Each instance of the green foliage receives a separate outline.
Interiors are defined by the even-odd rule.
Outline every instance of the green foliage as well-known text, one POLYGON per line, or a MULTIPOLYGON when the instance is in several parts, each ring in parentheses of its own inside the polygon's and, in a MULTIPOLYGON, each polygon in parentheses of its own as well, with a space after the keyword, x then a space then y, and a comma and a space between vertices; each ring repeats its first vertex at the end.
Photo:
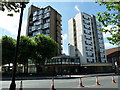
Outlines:
MULTIPOLYGON (((54 56, 55 56, 57 49, 57 44, 53 39, 48 36, 46 36, 42 34, 41 35, 35 36, 35 41, 37 45, 36 50, 37 56, 38 54, 41 59, 42 61, 43 59, 43 63, 46 58, 48 58, 48 59, 54 56)), ((39 60, 40 60, 40 59, 39 58, 39 60)))
MULTIPOLYGON (((24 64, 26 67, 28 64, 28 59, 30 59, 37 64, 43 64, 44 62, 44 60, 48 58, 48 59, 56 55, 57 47, 57 43, 51 38, 47 36, 43 35, 37 35, 39 36, 35 36, 34 41, 32 38, 25 36, 21 36, 20 39, 19 46, 18 57, 18 61, 16 61, 20 64, 24 64)), ((12 63, 12 62, 14 58, 16 40, 12 38, 7 36, 3 36, 1 40, 2 44, 2 54, 3 54, 2 58, 2 62, 3 64, 7 64, 12 63)))
MULTIPOLYGON (((9 12, 13 11, 17 13, 18 12, 20 12, 20 9, 23 4, 23 8, 24 8, 27 6, 25 5, 29 3, 29 0, 12 0, 4 1, 0 0, 0 10, 3 11, 8 10, 8 12, 9 12)), ((13 13, 9 13, 8 16, 13 16, 13 13)))
POLYGON ((104 27, 106 27, 110 25, 112 26, 109 30, 104 28, 101 29, 102 31, 106 33, 107 32, 111 34, 112 35, 107 38, 111 44, 120 45, 120 1, 116 2, 102 2, 101 0, 97 0, 97 3, 99 3, 99 5, 103 5, 106 6, 106 7, 108 11, 105 11, 101 13, 99 13, 101 12, 97 13, 97 17, 95 18, 97 18, 99 22, 101 22, 104 27))
POLYGON ((34 39, 33 41, 30 37, 25 36, 21 36, 20 39, 19 48, 19 52, 18 56, 19 58, 18 62, 23 64, 27 64, 29 58, 30 60, 32 57, 33 52, 34 54, 35 47, 36 43, 35 45, 34 39))
POLYGON ((12 38, 7 36, 3 36, 1 41, 2 43, 2 65, 10 63, 12 63, 13 59, 14 59, 15 51, 15 46, 16 40, 12 38))

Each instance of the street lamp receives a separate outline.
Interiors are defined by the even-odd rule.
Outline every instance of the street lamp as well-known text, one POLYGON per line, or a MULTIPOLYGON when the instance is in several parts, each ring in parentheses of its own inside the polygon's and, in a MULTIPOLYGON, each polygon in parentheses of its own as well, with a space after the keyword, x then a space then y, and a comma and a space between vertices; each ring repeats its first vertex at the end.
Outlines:
POLYGON ((9 90, 16 90, 16 86, 15 81, 16 71, 17 61, 18 49, 20 37, 21 30, 22 22, 23 13, 24 7, 24 2, 21 2, 21 8, 20 6, 21 10, 19 22, 18 32, 17 41, 16 45, 15 56, 13 64, 13 69, 12 78, 12 82, 11 82, 9 90))

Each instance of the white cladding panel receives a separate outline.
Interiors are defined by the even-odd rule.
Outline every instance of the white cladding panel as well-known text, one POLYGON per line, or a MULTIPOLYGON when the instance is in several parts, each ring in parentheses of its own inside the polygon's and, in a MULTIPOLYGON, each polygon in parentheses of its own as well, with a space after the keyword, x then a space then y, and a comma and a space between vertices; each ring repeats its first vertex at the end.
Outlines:
POLYGON ((73 23, 73 19, 70 19, 68 22, 68 26, 69 38, 69 55, 71 56, 75 56, 75 52, 74 41, 74 30, 73 23))
POLYGON ((86 56, 84 48, 84 43, 83 32, 82 19, 81 14, 83 13, 80 13, 76 15, 74 19, 75 19, 76 23, 76 31, 77 35, 76 33, 77 37, 77 43, 78 53, 79 58, 80 56, 81 63, 87 63, 86 60, 86 56))
MULTIPOLYGON (((77 52, 77 54, 80 58, 82 64, 92 63, 96 63, 97 61, 95 59, 96 56, 95 55, 94 40, 95 37, 93 36, 93 32, 92 17, 89 15, 85 13, 81 12, 79 13, 73 18, 68 21, 69 38, 69 52, 70 56, 75 56, 76 54, 77 52), (75 50, 75 47, 77 47, 77 50, 75 50), (76 39, 76 44, 75 42, 76 39)), ((98 22, 97 24, 97 26, 99 41, 99 43, 101 55, 101 61, 104 62, 102 63, 107 62, 106 59, 105 50, 103 38, 102 32, 100 30, 101 26, 98 22)))

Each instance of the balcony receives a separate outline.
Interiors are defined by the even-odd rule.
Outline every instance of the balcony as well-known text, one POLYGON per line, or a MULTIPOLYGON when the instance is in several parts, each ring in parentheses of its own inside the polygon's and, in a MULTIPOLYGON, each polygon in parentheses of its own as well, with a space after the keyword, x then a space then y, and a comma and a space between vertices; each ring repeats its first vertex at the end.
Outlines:
POLYGON ((39 15, 38 18, 39 20, 43 18, 43 15, 39 15))
POLYGON ((34 32, 33 35, 34 36, 36 36, 40 34, 40 32, 36 31, 38 32, 34 32))
POLYGON ((84 14, 83 15, 83 19, 90 20, 90 17, 84 14))
POLYGON ((32 31, 34 31, 38 30, 38 27, 37 26, 33 26, 32 29, 32 31))
POLYGON ((86 20, 83 20, 83 23, 89 25, 90 25, 90 21, 86 20))
POLYGON ((41 30, 43 26, 41 25, 39 25, 38 28, 38 30, 41 30))
POLYGON ((44 9, 44 13, 46 13, 50 11, 50 7, 48 7, 44 9))
POLYGON ((38 25, 42 24, 42 21, 41 20, 36 22, 35 21, 34 25, 38 25))
POLYGON ((33 16, 33 21, 39 20, 38 19, 38 17, 36 15, 34 18, 33 16))
POLYGON ((43 10, 39 10, 38 13, 38 15, 41 15, 43 12, 43 10))
POLYGON ((34 16, 38 15, 38 11, 36 11, 33 13, 33 17, 34 16))
POLYGON ((44 24, 42 29, 45 29, 50 27, 50 25, 51 24, 47 23, 45 24, 44 24))
POLYGON ((46 13, 46 15, 45 13, 43 18, 47 18, 50 17, 50 13, 46 13))

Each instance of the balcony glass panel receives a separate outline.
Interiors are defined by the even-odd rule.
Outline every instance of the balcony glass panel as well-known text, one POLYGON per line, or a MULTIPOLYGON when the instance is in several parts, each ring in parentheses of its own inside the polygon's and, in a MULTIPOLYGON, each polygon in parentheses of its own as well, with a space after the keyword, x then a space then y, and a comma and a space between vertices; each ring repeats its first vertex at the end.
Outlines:
POLYGON ((42 19, 43 15, 39 15, 38 18, 38 19, 42 19))
POLYGON ((38 13, 39 15, 43 13, 43 10, 39 10, 38 13))
POLYGON ((37 15, 36 17, 33 17, 33 21, 39 20, 38 19, 37 15))
POLYGON ((36 10, 33 14, 33 16, 36 16, 38 13, 36 10))
POLYGON ((50 13, 46 13, 45 15, 44 13, 44 18, 46 18, 50 16, 50 13))
POLYGON ((45 23, 47 24, 44 24, 43 29, 46 28, 47 28, 51 25, 49 23, 45 23))
POLYGON ((50 11, 50 8, 49 7, 44 9, 44 13, 46 13, 50 11))
POLYGON ((32 31, 34 31, 38 29, 38 27, 37 26, 33 26, 32 29, 32 31))
POLYGON ((35 33, 34 31, 33 36, 39 35, 41 33, 38 31, 36 32, 35 33))

